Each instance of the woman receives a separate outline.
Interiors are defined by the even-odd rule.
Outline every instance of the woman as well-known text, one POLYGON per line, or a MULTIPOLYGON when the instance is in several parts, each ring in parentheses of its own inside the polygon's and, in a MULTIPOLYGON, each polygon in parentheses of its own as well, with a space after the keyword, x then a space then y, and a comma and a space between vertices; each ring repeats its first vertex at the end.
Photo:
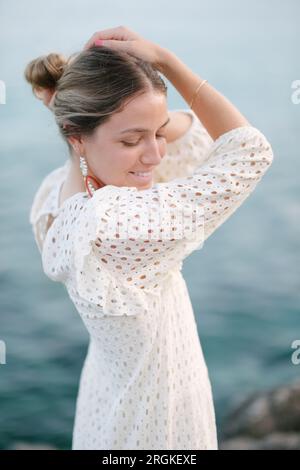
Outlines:
POLYGON ((124 26, 95 33, 82 51, 69 63, 57 54, 31 61, 26 70, 26 78, 53 112, 60 131, 71 151, 71 160, 45 177, 35 196, 30 217, 46 275, 64 284, 90 335, 89 348, 80 379, 73 435, 72 449, 185 449, 217 449, 218 445, 211 385, 186 284, 181 273, 182 261, 203 243, 249 196, 272 163, 273 155, 269 142, 225 97, 190 69, 172 52, 143 38, 124 26), (184 113, 192 118, 192 125, 180 136, 180 132, 186 124, 176 124, 179 113, 168 113, 165 84, 158 70, 170 81, 190 106, 184 113))

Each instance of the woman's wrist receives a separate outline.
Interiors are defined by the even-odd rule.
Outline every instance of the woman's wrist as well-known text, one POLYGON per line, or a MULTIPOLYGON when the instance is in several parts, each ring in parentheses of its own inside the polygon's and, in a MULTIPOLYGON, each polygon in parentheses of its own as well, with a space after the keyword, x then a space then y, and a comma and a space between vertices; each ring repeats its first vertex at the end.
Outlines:
POLYGON ((187 103, 190 103, 193 97, 194 93, 200 81, 204 80, 200 76, 192 71, 181 59, 177 57, 175 53, 165 48, 159 47, 157 54, 158 56, 158 70, 168 79, 181 95, 187 103))
POLYGON ((159 71, 162 73, 169 79, 168 75, 169 75, 173 68, 176 56, 174 53, 166 48, 162 47, 158 45, 156 53, 157 57, 157 63, 155 64, 159 71))
POLYGON ((229 100, 208 83, 204 83, 200 89, 199 85, 205 80, 194 72, 179 58, 172 52, 164 48, 160 48, 159 53, 159 69, 177 90, 190 107, 191 100, 193 103, 193 110, 208 132, 214 141, 221 135, 237 127, 250 125, 246 118, 240 112, 229 100))

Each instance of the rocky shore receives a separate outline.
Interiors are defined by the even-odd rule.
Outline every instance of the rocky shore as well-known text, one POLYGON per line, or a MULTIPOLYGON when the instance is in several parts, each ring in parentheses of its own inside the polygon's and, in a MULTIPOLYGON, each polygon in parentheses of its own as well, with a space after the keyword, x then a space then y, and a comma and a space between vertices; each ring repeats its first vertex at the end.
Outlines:
POLYGON ((287 385, 283 385, 268 391, 256 393, 250 396, 228 414, 222 428, 222 436, 219 443, 220 450, 300 450, 300 380, 287 385))

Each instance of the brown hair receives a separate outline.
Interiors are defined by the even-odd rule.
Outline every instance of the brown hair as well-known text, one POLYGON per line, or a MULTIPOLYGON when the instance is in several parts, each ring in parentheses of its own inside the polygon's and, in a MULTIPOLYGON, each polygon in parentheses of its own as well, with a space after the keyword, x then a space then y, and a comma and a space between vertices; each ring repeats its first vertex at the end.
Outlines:
POLYGON ((125 52, 113 50, 104 46, 98 47, 94 46, 89 49, 72 56, 68 60, 59 54, 51 54, 32 60, 25 69, 25 78, 32 85, 33 91, 36 87, 49 88, 56 92, 52 105, 52 109, 61 134, 71 148, 67 137, 74 135, 87 135, 93 133, 94 129, 107 121, 113 113, 121 111, 129 99, 151 90, 167 95, 167 86, 157 71, 147 62, 125 52))

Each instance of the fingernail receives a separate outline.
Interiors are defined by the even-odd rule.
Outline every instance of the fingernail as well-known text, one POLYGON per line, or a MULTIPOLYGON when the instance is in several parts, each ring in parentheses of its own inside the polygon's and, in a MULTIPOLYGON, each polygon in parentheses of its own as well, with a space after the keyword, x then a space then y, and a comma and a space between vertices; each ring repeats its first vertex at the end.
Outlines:
POLYGON ((94 44, 97 46, 99 46, 103 45, 104 41, 100 39, 96 40, 94 44))

